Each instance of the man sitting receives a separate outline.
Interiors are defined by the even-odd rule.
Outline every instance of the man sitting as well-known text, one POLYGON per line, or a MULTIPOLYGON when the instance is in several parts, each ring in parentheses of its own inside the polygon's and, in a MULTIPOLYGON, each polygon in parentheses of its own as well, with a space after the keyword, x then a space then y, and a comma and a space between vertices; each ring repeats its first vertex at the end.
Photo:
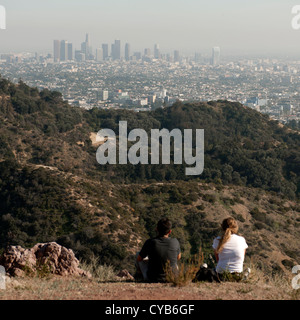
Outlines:
POLYGON ((137 257, 137 264, 141 271, 145 280, 151 282, 166 282, 165 266, 169 260, 170 266, 175 271, 178 267, 177 262, 181 257, 180 246, 178 240, 175 238, 170 238, 171 231, 172 225, 169 219, 163 218, 158 222, 156 230, 159 236, 147 240, 143 246, 137 257))

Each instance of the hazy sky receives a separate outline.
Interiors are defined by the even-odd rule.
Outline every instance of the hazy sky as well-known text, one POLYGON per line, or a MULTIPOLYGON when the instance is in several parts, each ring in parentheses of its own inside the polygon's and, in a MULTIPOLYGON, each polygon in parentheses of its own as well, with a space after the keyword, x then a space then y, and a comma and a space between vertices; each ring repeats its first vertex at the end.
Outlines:
POLYGON ((132 51, 141 51, 147 47, 153 49, 154 43, 159 43, 162 52, 168 52, 177 49, 184 53, 202 52, 207 53, 211 52, 211 47, 220 45, 223 55, 229 54, 296 55, 300 55, 300 31, 293 30, 291 26, 292 15, 291 10, 294 5, 300 4, 300 0, 83 0, 0 0, 0 4, 6 8, 7 16, 7 30, 0 30, 0 52, 25 51, 52 52, 53 39, 63 39, 73 42, 74 47, 80 49, 80 44, 85 38, 85 34, 89 33, 94 50, 103 43, 111 43, 116 39, 121 39, 123 49, 125 42, 131 43, 132 51))

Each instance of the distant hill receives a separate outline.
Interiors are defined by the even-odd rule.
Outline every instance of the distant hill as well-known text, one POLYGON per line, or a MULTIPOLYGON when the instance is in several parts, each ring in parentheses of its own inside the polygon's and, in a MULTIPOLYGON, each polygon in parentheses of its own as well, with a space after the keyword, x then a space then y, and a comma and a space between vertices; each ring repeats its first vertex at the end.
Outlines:
POLYGON ((0 77, 0 248, 10 244, 18 244, 29 247, 38 242, 55 241, 73 249, 79 258, 88 259, 93 255, 99 256, 102 263, 133 268, 133 256, 146 238, 153 235, 156 221, 163 215, 169 216, 174 222, 174 234, 180 241, 186 259, 201 246, 209 260, 212 238, 217 235, 220 221, 229 214, 238 218, 241 231, 249 242, 248 259, 252 257, 271 270, 288 270, 295 262, 300 253, 298 243, 299 239, 300 149, 300 133, 278 124, 267 117, 238 103, 223 101, 203 103, 175 103, 172 107, 139 113, 126 110, 84 110, 67 105, 58 92, 31 88, 21 81, 16 85, 0 77), (205 129, 205 169, 200 177, 185 176, 183 165, 112 165, 100 166, 96 161, 96 147, 90 138, 102 128, 111 128, 117 133, 120 120, 128 121, 128 130, 142 128, 149 132, 154 128, 205 129))

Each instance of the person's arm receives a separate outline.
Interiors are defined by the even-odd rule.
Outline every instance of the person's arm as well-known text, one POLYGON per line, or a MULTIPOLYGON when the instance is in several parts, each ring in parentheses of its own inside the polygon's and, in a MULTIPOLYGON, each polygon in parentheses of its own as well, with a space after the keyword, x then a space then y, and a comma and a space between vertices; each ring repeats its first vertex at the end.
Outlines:
POLYGON ((216 251, 215 249, 214 251, 215 256, 217 263, 219 260, 219 256, 217 252, 216 251))
POLYGON ((142 248, 137 257, 137 261, 140 262, 144 260, 144 257, 145 259, 148 255, 149 249, 148 251, 149 245, 149 240, 147 240, 144 244, 142 248))

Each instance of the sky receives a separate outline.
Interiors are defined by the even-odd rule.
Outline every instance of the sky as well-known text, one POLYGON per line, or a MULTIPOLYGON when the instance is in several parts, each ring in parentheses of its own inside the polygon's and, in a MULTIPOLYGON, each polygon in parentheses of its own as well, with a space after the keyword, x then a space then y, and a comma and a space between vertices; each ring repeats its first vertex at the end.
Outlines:
POLYGON ((177 50, 184 54, 191 54, 195 52, 209 54, 213 46, 219 46, 223 55, 300 56, 300 30, 294 30, 291 25, 293 6, 300 5, 300 0, 0 0, 0 4, 6 8, 6 30, 0 30, 0 52, 20 52, 25 51, 43 53, 52 53, 54 39, 71 41, 75 49, 80 49, 80 44, 85 40, 85 34, 89 33, 93 49, 100 47, 102 43, 113 43, 115 39, 120 39, 123 49, 126 42, 130 42, 132 51, 143 51, 145 47, 153 49, 154 44, 158 43, 162 52, 171 52, 177 50))

